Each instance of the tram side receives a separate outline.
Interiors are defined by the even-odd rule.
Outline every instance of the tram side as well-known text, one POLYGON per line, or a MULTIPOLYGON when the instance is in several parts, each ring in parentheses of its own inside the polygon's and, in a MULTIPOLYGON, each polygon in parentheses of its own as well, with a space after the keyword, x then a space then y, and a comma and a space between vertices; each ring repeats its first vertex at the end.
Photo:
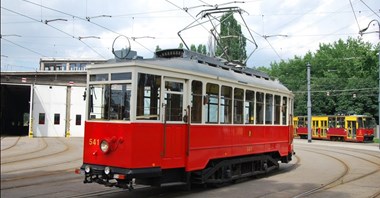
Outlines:
MULTIPOLYGON (((374 137, 375 127, 375 122, 373 117, 364 115, 332 115, 328 116, 312 116, 312 139, 322 139, 336 141, 366 142, 372 142, 374 137)), ((307 125, 308 121, 306 116, 299 116, 294 118, 293 123, 294 121, 295 129, 294 134, 299 137, 303 139, 307 139, 308 135, 307 130, 307 125)))
MULTIPOLYGON (((191 184, 189 183, 212 184, 229 182, 240 178, 264 173, 279 168, 279 162, 287 163, 291 161, 293 153, 293 128, 292 124, 293 94, 277 81, 236 70, 181 57, 171 57, 146 60, 136 60, 112 64, 94 65, 88 66, 88 113, 85 128, 83 164, 81 168, 85 175, 85 183, 95 182, 101 184, 131 189, 134 182, 157 186, 176 183, 191 184)), ((176 49, 169 54, 185 53, 185 51, 176 49)))

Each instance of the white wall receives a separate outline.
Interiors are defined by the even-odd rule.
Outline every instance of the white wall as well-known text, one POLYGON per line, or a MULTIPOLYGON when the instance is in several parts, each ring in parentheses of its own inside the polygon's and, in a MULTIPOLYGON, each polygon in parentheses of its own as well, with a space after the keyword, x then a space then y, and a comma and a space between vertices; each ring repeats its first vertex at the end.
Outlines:
POLYGON ((66 91, 67 87, 63 86, 36 85, 35 85, 34 84, 33 101, 33 137, 65 137, 65 128, 66 106, 66 91), (40 113, 45 113, 45 124, 39 124, 39 117, 40 113), (59 114, 59 124, 54 124, 54 114, 59 114))
POLYGON ((86 101, 83 100, 83 96, 85 89, 84 87, 72 87, 71 90, 71 99, 70 120, 70 137, 83 137, 84 135, 84 129, 85 113, 85 109, 86 101), (76 116, 80 114, 81 120, 80 125, 76 125, 76 116))

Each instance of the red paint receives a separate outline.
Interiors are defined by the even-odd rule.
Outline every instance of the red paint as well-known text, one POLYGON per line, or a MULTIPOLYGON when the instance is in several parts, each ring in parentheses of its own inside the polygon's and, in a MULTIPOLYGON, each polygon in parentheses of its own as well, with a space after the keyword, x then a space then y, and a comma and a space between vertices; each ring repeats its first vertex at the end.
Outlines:
POLYGON ((256 126, 242 125, 238 126, 234 125, 190 125, 190 140, 187 141, 189 124, 166 124, 166 128, 163 123, 121 123, 99 122, 86 122, 85 128, 84 147, 84 163, 104 165, 126 168, 147 168, 157 166, 163 169, 183 167, 188 171, 203 169, 211 159, 262 153, 267 152, 278 151, 281 156, 286 156, 292 152, 292 127, 286 126, 256 126), (107 154, 102 152, 97 142, 99 139, 99 144, 103 139, 107 139, 110 143, 110 150, 107 154), (188 141, 190 146, 188 149, 188 141), (187 156, 187 149, 189 152, 187 156))

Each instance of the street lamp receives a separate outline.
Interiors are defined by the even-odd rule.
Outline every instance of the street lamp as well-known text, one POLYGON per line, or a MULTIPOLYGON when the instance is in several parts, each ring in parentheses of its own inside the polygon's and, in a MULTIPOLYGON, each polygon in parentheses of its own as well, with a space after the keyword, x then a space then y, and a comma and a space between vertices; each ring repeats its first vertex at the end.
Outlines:
MULTIPOLYGON (((378 103, 378 133, 379 143, 380 141, 380 47, 379 49, 379 55, 378 53, 379 57, 379 86, 378 103)), ((374 19, 370 21, 367 27, 359 31, 359 34, 362 36, 363 35, 365 31, 367 31, 370 26, 371 23, 373 22, 377 22, 379 30, 378 32, 379 34, 379 40, 380 38, 380 22, 378 20, 374 19)), ((379 144, 379 150, 380 148, 380 142, 379 144)))

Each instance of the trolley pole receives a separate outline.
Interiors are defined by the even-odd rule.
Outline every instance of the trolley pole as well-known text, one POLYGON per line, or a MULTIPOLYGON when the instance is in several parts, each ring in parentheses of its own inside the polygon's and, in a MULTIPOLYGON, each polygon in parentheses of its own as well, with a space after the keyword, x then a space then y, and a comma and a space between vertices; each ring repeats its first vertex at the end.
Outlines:
POLYGON ((310 63, 307 63, 307 91, 308 95, 307 104, 308 123, 308 141, 310 143, 312 142, 311 127, 311 105, 311 96, 310 89, 311 91, 310 84, 310 70, 311 66, 310 63))

